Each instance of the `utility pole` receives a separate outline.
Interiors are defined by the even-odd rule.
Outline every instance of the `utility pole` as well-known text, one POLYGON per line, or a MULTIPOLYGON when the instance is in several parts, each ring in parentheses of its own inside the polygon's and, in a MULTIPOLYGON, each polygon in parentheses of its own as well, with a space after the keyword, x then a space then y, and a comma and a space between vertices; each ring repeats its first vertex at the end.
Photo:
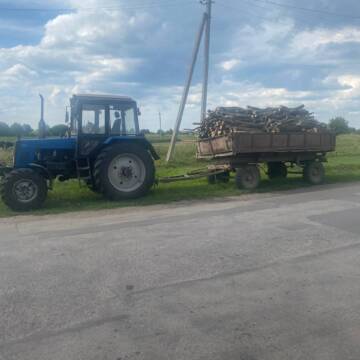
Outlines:
POLYGON ((202 98, 201 117, 201 121, 204 121, 206 117, 207 107, 208 84, 209 73, 210 49, 211 22, 212 10, 212 0, 207 0, 202 3, 206 5, 207 23, 205 33, 204 57, 204 76, 203 83, 202 98))
POLYGON ((160 136, 162 136, 162 115, 160 110, 159 112, 159 122, 160 136))
POLYGON ((46 124, 44 118, 44 98, 42 94, 39 94, 39 96, 41 100, 41 110, 40 119, 38 127, 38 134, 39 138, 45 138, 46 136, 46 124))
POLYGON ((197 59, 203 35, 205 31, 205 56, 204 71, 203 92, 202 97, 201 120, 205 118, 206 114, 208 81, 209 67, 210 41, 211 20, 212 6, 213 0, 200 0, 201 5, 206 5, 206 10, 203 16, 202 20, 196 40, 192 56, 192 59, 186 83, 183 93, 182 98, 171 141, 167 155, 166 160, 168 162, 170 161, 173 155, 177 137, 179 131, 183 116, 190 88, 197 59))

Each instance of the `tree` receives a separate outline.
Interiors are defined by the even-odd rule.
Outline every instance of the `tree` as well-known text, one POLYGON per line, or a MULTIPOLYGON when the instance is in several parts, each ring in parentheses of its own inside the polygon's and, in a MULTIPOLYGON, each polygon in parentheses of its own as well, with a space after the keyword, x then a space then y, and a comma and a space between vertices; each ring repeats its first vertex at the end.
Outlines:
POLYGON ((24 124, 22 125, 23 131, 23 136, 28 136, 32 135, 33 131, 32 127, 28 124, 24 124))
POLYGON ((21 137, 23 134, 23 128, 21 124, 17 123, 13 123, 10 127, 11 131, 11 135, 14 136, 21 137))
POLYGON ((50 136, 63 137, 65 136, 67 131, 68 131, 68 126, 63 124, 59 124, 50 128, 49 131, 50 136))
POLYGON ((331 119, 329 122, 329 129, 334 132, 338 135, 340 134, 344 134, 349 133, 349 125, 347 120, 342 117, 338 117, 331 119))
POLYGON ((151 133, 149 129, 141 129, 140 132, 141 134, 146 135, 151 133))
POLYGON ((11 135, 10 127, 5 123, 4 122, 0 122, 0 136, 6 137, 11 135))

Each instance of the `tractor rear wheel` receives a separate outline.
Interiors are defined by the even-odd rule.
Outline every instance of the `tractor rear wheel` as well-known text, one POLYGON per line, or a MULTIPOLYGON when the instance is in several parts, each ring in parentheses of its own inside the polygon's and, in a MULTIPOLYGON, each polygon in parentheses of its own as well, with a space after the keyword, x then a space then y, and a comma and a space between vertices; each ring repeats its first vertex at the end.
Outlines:
POLYGON ((1 197, 4 203, 10 208, 15 211, 20 211, 22 212, 37 209, 41 207, 46 199, 48 190, 46 179, 32 169, 17 169, 12 171, 5 176, 1 185, 1 197))
POLYGON ((109 200, 117 200, 138 198, 147 194, 155 181, 155 168, 153 159, 147 150, 141 146, 127 143, 114 145, 107 148, 102 151, 97 158, 94 165, 94 171, 95 187, 100 190, 109 200))

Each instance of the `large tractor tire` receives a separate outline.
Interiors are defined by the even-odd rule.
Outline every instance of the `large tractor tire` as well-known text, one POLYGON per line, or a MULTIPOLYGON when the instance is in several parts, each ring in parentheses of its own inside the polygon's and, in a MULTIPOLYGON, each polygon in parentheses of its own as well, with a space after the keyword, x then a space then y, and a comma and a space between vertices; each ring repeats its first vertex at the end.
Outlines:
POLYGON ((119 144, 113 145, 103 150, 98 156, 94 166, 94 172, 95 188, 100 190, 108 199, 113 200, 132 199, 141 197, 147 194, 155 181, 155 168, 153 159, 147 150, 140 145, 126 143, 128 144, 119 144))
POLYGON ((46 179, 32 169, 15 169, 6 175, 3 180, 1 186, 1 197, 3 202, 10 208, 15 211, 24 212, 40 208, 43 204, 47 197, 48 188, 46 179))

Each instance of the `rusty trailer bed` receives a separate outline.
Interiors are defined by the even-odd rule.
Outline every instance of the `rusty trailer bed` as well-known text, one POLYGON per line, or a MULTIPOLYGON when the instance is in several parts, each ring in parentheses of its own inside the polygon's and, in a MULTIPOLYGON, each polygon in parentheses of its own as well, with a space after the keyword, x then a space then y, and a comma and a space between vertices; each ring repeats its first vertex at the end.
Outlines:
POLYGON ((197 142, 197 158, 202 159, 226 158, 252 154, 256 155, 270 153, 327 153, 335 150, 336 142, 336 138, 335 134, 329 132, 315 133, 243 133, 238 132, 227 136, 223 136, 209 139, 202 139, 197 142))

